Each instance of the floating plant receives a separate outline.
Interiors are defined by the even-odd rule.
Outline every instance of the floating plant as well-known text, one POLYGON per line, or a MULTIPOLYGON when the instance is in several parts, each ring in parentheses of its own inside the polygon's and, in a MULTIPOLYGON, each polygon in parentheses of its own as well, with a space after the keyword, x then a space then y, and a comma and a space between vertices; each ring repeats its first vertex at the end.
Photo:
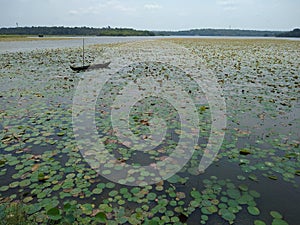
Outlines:
MULTIPOLYGON (((164 181, 160 181, 150 186, 146 184, 138 187, 121 185, 127 183, 143 182, 147 177, 156 176, 144 170, 131 176, 120 178, 119 184, 111 182, 97 174, 86 162, 82 156, 75 141, 72 125, 72 102, 75 89, 84 74, 73 73, 68 65, 81 59, 81 48, 64 48, 0 54, 0 78, 1 82, 0 105, 0 218, 2 222, 16 204, 21 206, 31 224, 48 224, 52 223, 73 224, 214 224, 242 224, 241 217, 255 225, 278 225, 295 224, 300 220, 285 213, 288 209, 296 213, 295 205, 299 200, 300 153, 299 148, 299 73, 300 41, 261 39, 263 40, 171 39, 169 40, 155 40, 159 43, 175 43, 185 47, 191 51, 191 56, 199 63, 199 75, 204 81, 206 76, 200 69, 203 65, 213 71, 223 91, 226 100, 227 120, 226 136, 216 159, 204 174, 199 173, 198 166, 206 147, 211 129, 211 109, 201 89, 184 73, 171 70, 159 62, 146 69, 141 63, 127 69, 125 73, 116 74, 114 81, 108 84, 99 96, 96 106, 96 121, 99 137, 105 144, 107 151, 116 154, 117 162, 108 162, 103 171, 107 175, 120 172, 122 163, 133 163, 140 159, 140 164, 150 164, 160 160, 173 151, 181 134, 189 143, 190 137, 182 132, 178 114, 174 108, 164 100, 149 98, 140 101, 132 108, 129 119, 129 125, 135 135, 145 140, 150 137, 149 124, 154 115, 164 119, 168 128, 166 136, 162 145, 142 155, 137 153, 143 147, 138 145, 133 149, 123 145, 114 134, 110 119, 111 104, 128 80, 135 80, 142 71, 152 72, 166 80, 175 79, 180 81, 195 103, 199 119, 200 140, 195 144, 193 156, 181 171, 164 181), (264 187, 278 187, 274 195, 290 201, 289 206, 275 205, 276 211, 267 212, 262 200, 266 200, 264 195, 270 191, 264 187)), ((86 49, 86 61, 92 62, 109 48, 119 49, 121 54, 124 49, 122 44, 91 46, 86 49)), ((126 57, 132 57, 127 51, 126 57)))

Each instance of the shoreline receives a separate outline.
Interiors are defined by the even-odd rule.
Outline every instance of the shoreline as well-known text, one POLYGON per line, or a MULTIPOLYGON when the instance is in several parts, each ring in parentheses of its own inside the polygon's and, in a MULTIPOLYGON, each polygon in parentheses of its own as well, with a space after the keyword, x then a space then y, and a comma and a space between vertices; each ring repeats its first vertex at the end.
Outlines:
POLYGON ((51 40, 55 41, 60 40, 70 40, 79 38, 77 37, 71 37, 49 36, 41 37, 26 35, 0 35, 0 42, 10 42, 27 41, 47 41, 51 40))

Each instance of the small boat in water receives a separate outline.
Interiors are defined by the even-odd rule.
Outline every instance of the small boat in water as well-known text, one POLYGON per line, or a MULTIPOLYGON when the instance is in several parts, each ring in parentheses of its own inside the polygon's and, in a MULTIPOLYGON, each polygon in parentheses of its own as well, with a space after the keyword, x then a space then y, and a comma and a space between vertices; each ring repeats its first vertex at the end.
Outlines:
POLYGON ((81 66, 77 67, 70 65, 70 68, 74 71, 78 72, 87 70, 89 67, 89 65, 85 66, 81 66))
POLYGON ((109 68, 108 67, 111 62, 109 62, 101 64, 88 65, 84 65, 85 58, 84 55, 84 40, 83 38, 83 42, 82 57, 82 66, 78 66, 78 67, 70 65, 70 68, 74 71, 79 72, 89 70, 105 68, 109 68))
POLYGON ((70 68, 74 71, 78 72, 90 70, 97 69, 105 68, 109 68, 109 64, 112 62, 106 62, 108 63, 98 64, 90 65, 76 67, 71 65, 70 64, 70 68))

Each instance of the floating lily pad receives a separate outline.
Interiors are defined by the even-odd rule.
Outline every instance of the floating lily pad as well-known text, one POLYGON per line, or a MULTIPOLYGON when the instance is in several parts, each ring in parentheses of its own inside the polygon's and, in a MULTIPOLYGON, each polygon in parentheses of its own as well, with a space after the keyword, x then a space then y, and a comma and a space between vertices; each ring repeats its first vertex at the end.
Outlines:
POLYGON ((141 189, 139 187, 136 187, 132 188, 130 192, 134 194, 135 194, 139 193, 141 189))
POLYGON ((100 223, 106 223, 107 221, 106 215, 102 212, 100 212, 95 215, 95 220, 100 223))
POLYGON ((258 191, 251 190, 250 189, 249 194, 255 198, 259 198, 261 196, 260 193, 256 192, 258 191))
POLYGON ((206 208, 208 207, 202 207, 201 209, 201 213, 206 215, 210 215, 213 213, 206 208))
POLYGON ((271 211, 270 214, 274 219, 282 219, 283 217, 279 212, 275 211, 271 211))
POLYGON ((88 215, 92 214, 92 211, 94 207, 92 204, 85 204, 81 205, 81 208, 83 212, 84 213, 88 215))
POLYGON ((247 194, 243 194, 240 198, 237 199, 238 203, 241 204, 248 204, 252 202, 253 201, 253 197, 251 195, 247 194))
POLYGON ((47 214, 51 220, 59 220, 63 217, 62 216, 59 209, 55 207, 56 208, 52 208, 47 211, 47 214))
POLYGON ((218 208, 215 206, 214 205, 210 206, 206 207, 206 208, 209 212, 214 213, 218 211, 218 208))
POLYGON ((247 177, 240 175, 237 176, 238 180, 239 180, 243 181, 247 179, 245 178, 247 177))
POLYGON ((239 188, 240 190, 245 192, 248 191, 248 186, 243 184, 238 186, 240 187, 239 188))
POLYGON ((147 199, 151 201, 155 200, 155 199, 157 195, 154 193, 150 193, 146 196, 147 198, 147 199))
POLYGON ((281 219, 275 219, 272 221, 272 225, 289 225, 287 222, 281 219))
MULTIPOLYGON (((200 205, 201 204, 197 201, 194 201, 194 200, 190 202, 190 205, 195 208, 199 207, 200 205)), ((177 202, 175 201, 171 201, 170 204, 172 206, 176 206, 177 204, 177 202)))
POLYGON ((263 221, 259 220, 255 220, 254 223, 254 225, 265 225, 267 224, 263 221))
POLYGON ((29 196, 23 199, 24 204, 25 203, 27 203, 33 200, 33 197, 31 196, 29 196))
POLYGON ((249 177, 249 179, 257 182, 258 180, 257 176, 255 174, 251 174, 247 177, 249 177))
POLYGON ((103 190, 104 189, 99 188, 95 188, 92 192, 95 194, 101 194, 103 190))
POLYGON ((115 187, 115 184, 110 182, 109 181, 106 185, 106 187, 111 189, 115 187))
POLYGON ((7 191, 9 188, 9 186, 2 186, 1 188, 0 186, 0 191, 7 191))
POLYGON ((247 209, 250 214, 256 216, 260 214, 260 211, 257 207, 249 206, 248 205, 247 209))
POLYGON ((192 190, 190 194, 193 198, 197 199, 201 199, 201 195, 198 191, 194 190, 193 191, 192 190))
POLYGON ((20 187, 25 187, 30 185, 31 183, 31 181, 29 180, 24 180, 19 183, 20 187))
POLYGON ((227 193, 230 198, 237 199, 241 196, 240 193, 240 191, 236 189, 230 189, 226 191, 228 192, 227 193))
POLYGON ((109 195, 111 197, 115 197, 118 193, 118 192, 114 190, 110 192, 109 195))
POLYGON ((233 213, 226 209, 223 209, 219 210, 219 213, 222 217, 224 219, 227 221, 229 221, 231 224, 235 219, 236 217, 233 213))

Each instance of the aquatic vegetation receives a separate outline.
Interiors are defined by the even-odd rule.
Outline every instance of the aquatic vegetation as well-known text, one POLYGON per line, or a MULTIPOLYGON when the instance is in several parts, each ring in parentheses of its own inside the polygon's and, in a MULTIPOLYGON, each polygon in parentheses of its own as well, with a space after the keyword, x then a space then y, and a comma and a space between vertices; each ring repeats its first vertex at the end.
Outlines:
POLYGON ((31 224, 27 221, 26 214, 26 210, 22 204, 18 202, 12 202, 14 203, 6 204, 0 204, 0 224, 10 225, 18 224, 23 225, 27 225, 31 224))
MULTIPOLYGON (((199 118, 200 138, 191 159, 180 172, 166 180, 155 184, 132 188, 121 183, 141 181, 152 174, 147 171, 121 179, 118 184, 109 181, 92 170, 80 153, 72 129, 72 99, 76 88, 84 73, 74 73, 69 68, 69 64, 81 62, 81 49, 67 49, 39 50, 28 52, 4 53, 0 55, 0 78, 1 82, 0 105, 0 202, 5 204, 16 200, 21 201, 29 221, 44 224, 48 222, 67 224, 197 224, 272 224, 276 225, 293 224, 299 220, 287 212, 296 210, 295 206, 299 199, 300 144, 299 139, 299 90, 300 81, 299 42, 284 40, 242 40, 192 39, 172 39, 164 40, 184 46, 191 51, 192 56, 200 59, 199 63, 204 65, 213 71, 222 87, 227 106, 227 118, 228 122, 225 139, 216 160, 202 175, 197 168, 208 140, 211 127, 211 110, 202 92, 198 90, 196 85, 180 73, 171 73, 159 63, 147 70, 159 70, 165 79, 182 79, 182 83, 195 100, 203 99, 196 104, 199 118), (275 204, 268 204, 270 198, 275 204), (290 201, 285 206, 280 203, 290 201)), ((151 163, 169 154, 177 143, 181 130, 178 113, 164 100, 149 98, 140 101, 132 108, 129 121, 133 133, 145 139, 149 136, 149 123, 155 114, 165 119, 168 130, 164 143, 158 148, 143 155, 121 144, 112 131, 109 112, 114 98, 125 84, 121 81, 135 78, 138 73, 147 69, 142 65, 138 64, 123 73, 118 74, 99 96, 96 109, 96 120, 100 138, 104 141, 106 149, 117 156, 118 161, 107 164, 103 174, 109 174, 122 168, 119 164, 135 162, 134 159, 143 159, 142 163, 151 163)), ((92 62, 108 48, 117 48, 123 44, 93 46, 86 49, 86 62, 92 62)))

